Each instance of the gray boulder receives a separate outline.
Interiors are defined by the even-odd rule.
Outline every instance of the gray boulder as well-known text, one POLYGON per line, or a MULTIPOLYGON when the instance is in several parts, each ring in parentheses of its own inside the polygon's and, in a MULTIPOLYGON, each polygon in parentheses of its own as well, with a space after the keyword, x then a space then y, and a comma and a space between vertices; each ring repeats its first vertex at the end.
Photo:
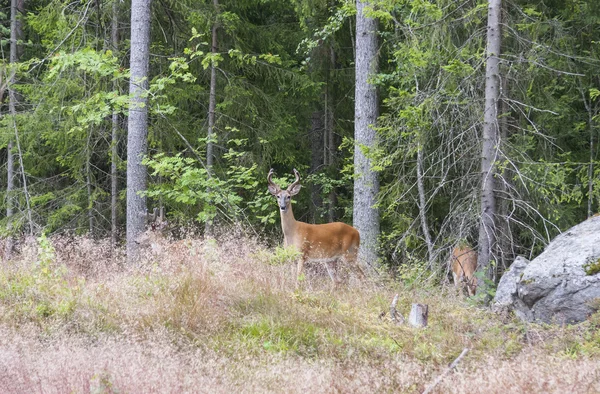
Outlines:
POLYGON ((501 278, 497 288, 495 297, 492 306, 492 311, 503 314, 513 310, 521 318, 525 320, 529 320, 525 314, 524 316, 522 311, 527 310, 527 309, 521 300, 517 297, 517 287, 525 269, 530 262, 522 256, 518 256, 501 278), (519 304, 519 307, 518 307, 514 304, 519 304))
POLYGON ((583 321, 600 307, 600 273, 586 274, 585 266, 592 264, 600 265, 600 217, 593 217, 573 227, 555 238, 539 256, 529 262, 524 258, 518 257, 501 279, 491 308, 498 312, 509 310, 514 310, 517 316, 526 321, 539 321, 549 323, 575 323, 583 321))

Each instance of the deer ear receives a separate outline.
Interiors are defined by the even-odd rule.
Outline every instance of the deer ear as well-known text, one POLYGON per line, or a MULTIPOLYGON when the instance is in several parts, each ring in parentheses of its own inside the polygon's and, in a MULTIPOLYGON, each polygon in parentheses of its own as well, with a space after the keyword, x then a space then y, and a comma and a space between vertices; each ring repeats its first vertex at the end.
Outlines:
POLYGON ((288 190, 291 196, 293 196, 299 193, 300 189, 301 189, 301 185, 299 184, 294 185, 289 189, 288 190))
POLYGON ((268 185, 268 190, 272 195, 276 196, 277 194, 280 190, 276 185, 268 185))

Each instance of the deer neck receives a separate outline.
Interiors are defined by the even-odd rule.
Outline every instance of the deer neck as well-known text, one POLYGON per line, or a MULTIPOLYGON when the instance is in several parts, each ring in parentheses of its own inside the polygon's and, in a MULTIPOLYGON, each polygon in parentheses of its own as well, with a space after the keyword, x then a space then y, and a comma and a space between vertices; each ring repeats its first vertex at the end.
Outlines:
POLYGON ((285 244, 287 246, 293 244, 294 236, 296 232, 297 227, 297 223, 295 219, 293 214, 292 205, 290 204, 288 209, 285 212, 280 210, 282 230, 283 231, 285 244))

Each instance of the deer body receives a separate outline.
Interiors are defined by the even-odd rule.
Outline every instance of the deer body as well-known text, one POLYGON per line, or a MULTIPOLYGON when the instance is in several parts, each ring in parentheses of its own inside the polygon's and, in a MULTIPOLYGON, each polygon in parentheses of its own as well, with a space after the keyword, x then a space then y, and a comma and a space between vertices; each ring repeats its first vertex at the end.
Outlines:
POLYGON ((189 239, 185 239, 176 241, 171 241, 164 236, 159 229, 158 231, 148 229, 139 235, 136 242, 141 248, 147 251, 147 254, 143 257, 150 258, 152 261, 160 263, 166 269, 179 269, 183 266, 192 266, 196 265, 197 257, 196 257, 194 241, 189 239))
POLYGON ((458 247, 458 246, 453 249, 452 256, 452 263, 451 265, 453 278, 455 286, 461 288, 466 287, 469 296, 473 296, 475 293, 477 285, 477 279, 473 276, 477 268, 477 253, 469 247, 458 247))
POLYGON ((281 189, 271 181, 273 170, 268 175, 269 191, 276 197, 280 210, 282 230, 284 235, 284 245, 295 247, 301 254, 297 268, 297 278, 300 279, 306 262, 320 262, 324 263, 335 287, 339 282, 336 265, 338 261, 343 261, 356 269, 360 276, 364 278, 364 274, 358 265, 357 259, 360 237, 358 230, 344 223, 339 222, 315 225, 296 221, 292 210, 291 197, 299 192, 300 188, 298 171, 294 170, 297 180, 285 190, 281 189))

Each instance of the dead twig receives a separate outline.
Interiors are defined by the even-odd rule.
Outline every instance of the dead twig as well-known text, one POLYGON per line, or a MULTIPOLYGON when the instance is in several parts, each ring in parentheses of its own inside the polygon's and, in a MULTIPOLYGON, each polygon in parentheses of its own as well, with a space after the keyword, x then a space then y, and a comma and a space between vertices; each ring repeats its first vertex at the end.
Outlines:
POLYGON ((443 379, 450 371, 456 367, 461 360, 466 354, 469 350, 468 348, 464 348, 460 355, 451 363, 448 367, 433 383, 433 384, 426 388, 423 394, 427 394, 431 392, 443 379))

